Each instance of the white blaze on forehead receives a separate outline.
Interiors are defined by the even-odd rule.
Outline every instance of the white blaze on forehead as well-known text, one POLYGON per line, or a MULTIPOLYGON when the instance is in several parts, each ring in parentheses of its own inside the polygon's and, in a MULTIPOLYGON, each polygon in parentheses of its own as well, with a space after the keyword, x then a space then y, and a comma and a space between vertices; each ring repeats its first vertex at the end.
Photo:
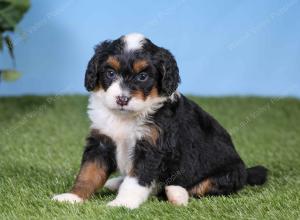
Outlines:
POLYGON ((129 51, 132 50, 137 50, 142 48, 145 38, 142 34, 138 33, 132 33, 124 36, 125 48, 125 50, 129 51))

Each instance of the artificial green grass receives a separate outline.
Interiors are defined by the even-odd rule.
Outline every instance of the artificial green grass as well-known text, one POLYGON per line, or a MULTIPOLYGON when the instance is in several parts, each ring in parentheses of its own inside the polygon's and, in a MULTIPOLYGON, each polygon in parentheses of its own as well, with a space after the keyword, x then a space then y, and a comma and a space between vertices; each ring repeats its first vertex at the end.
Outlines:
POLYGON ((86 113, 87 97, 82 96, 0 98, 0 219, 128 219, 132 218, 147 219, 300 219, 300 101, 295 99, 247 98, 192 98, 217 119, 232 133, 234 142, 238 151, 248 166, 262 164, 270 170, 268 183, 261 187, 247 187, 235 195, 227 197, 208 197, 201 199, 191 199, 187 207, 175 207, 164 201, 159 201, 156 197, 152 197, 138 209, 130 211, 124 208, 106 208, 106 203, 114 198, 115 194, 103 189, 86 203, 78 205, 62 204, 49 200, 54 194, 66 192, 71 186, 79 167, 85 138, 88 133, 89 122, 86 113))

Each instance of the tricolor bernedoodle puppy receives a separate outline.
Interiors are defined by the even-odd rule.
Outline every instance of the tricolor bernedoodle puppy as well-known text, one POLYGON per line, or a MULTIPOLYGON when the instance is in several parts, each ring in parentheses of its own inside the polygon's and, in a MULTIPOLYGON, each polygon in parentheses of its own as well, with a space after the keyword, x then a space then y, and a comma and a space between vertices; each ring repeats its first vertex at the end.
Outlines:
POLYGON ((53 200, 73 202, 81 202, 87 199, 94 193, 103 186, 118 192, 117 197, 107 206, 122 206, 133 209, 138 207, 147 200, 150 194, 164 192, 170 202, 177 205, 186 205, 190 196, 199 197, 210 195, 226 195, 237 192, 246 185, 262 185, 267 179, 267 169, 261 166, 247 168, 235 149, 230 136, 218 122, 196 104, 177 92, 177 88, 180 81, 179 71, 173 55, 167 50, 154 44, 142 35, 135 33, 126 35, 112 41, 105 41, 95 47, 95 52, 88 64, 85 77, 85 88, 92 93, 89 98, 88 113, 91 123, 91 131, 86 144, 79 173, 70 192, 54 196, 53 200), (122 174, 118 177, 108 179, 111 174, 117 170, 122 174))

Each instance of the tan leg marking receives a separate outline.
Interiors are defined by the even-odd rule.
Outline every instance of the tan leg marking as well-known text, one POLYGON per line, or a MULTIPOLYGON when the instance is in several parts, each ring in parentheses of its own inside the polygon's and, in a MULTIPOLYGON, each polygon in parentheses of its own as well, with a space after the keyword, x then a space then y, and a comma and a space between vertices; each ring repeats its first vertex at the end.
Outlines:
POLYGON ((208 193, 212 189, 213 185, 212 181, 209 179, 207 179, 201 182, 197 185, 193 187, 189 190, 189 194, 193 196, 202 197, 208 193))
POLYGON ((85 162, 87 163, 83 164, 77 177, 75 181, 75 183, 71 191, 71 193, 78 195, 80 198, 85 199, 89 198, 89 197, 101 187, 103 186, 106 181, 108 177, 107 176, 106 168, 95 162, 85 162))

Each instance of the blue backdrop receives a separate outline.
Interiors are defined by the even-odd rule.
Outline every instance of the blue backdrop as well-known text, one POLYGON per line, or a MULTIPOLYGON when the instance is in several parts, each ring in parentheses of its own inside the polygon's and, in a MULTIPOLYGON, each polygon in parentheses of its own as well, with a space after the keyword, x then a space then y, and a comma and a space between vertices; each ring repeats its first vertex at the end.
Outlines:
MULTIPOLYGON (((44 94, 55 93, 85 93, 83 82, 86 65, 93 52, 93 46, 100 41, 107 39, 113 39, 130 32, 140 32, 147 36, 155 43, 170 49, 177 59, 182 77, 181 92, 190 94, 205 95, 271 95, 276 96, 289 95, 300 96, 300 0, 250 0, 246 1, 236 0, 203 1, 195 0, 149 1, 106 1, 92 0, 88 1, 72 0, 32 0, 32 6, 18 27, 17 32, 14 36, 17 67, 23 74, 22 78, 12 83, 0 82, 0 95, 44 94)), ((6 50, 0 57, 0 67, 11 67, 12 63, 8 56, 6 50)))

